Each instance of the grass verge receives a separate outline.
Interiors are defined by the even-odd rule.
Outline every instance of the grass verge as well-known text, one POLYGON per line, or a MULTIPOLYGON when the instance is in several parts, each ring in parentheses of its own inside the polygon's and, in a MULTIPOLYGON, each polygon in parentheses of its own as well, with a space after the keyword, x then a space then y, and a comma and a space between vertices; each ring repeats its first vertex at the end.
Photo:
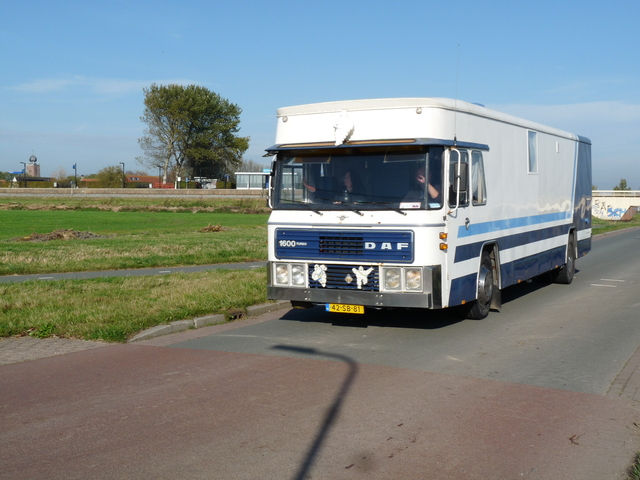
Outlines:
POLYGON ((627 228, 636 227, 640 226, 640 214, 636 214, 629 222, 616 221, 612 220, 602 220, 595 217, 592 218, 592 224, 593 228, 592 232, 594 236, 595 235, 623 229, 627 228))
POLYGON ((30 335, 41 338, 54 336, 113 342, 124 342, 142 330, 158 325, 199 316, 222 313, 266 302, 266 268, 251 270, 219 270, 197 273, 142 277, 121 277, 86 280, 69 280, 49 282, 30 282, 0 285, 0 336, 30 335))

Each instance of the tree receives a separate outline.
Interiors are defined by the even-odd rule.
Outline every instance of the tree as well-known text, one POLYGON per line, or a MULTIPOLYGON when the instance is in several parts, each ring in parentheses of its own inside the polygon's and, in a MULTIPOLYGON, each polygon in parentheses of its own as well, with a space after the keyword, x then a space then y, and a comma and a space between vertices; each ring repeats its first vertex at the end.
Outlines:
POLYGON ((612 189, 615 191, 625 191, 632 190, 630 189, 632 188, 628 187, 626 179, 622 178, 619 184, 612 189))
POLYGON ((60 182, 65 182, 68 180, 68 176, 66 171, 63 166, 59 166, 59 168, 53 172, 51 176, 57 181, 60 182))
POLYGON ((96 180, 98 178, 99 186, 105 188, 115 188, 122 187, 124 179, 123 178, 122 169, 118 166, 110 166, 99 170, 95 176, 96 180))
POLYGON ((266 169, 266 166, 252 160, 245 160, 244 158, 239 166, 241 172, 262 172, 265 167, 266 169))
POLYGON ((168 170, 173 168, 180 177, 185 169, 201 176, 238 165, 249 144, 249 137, 238 137, 241 108, 203 87, 194 85, 186 86, 171 84, 166 86, 153 84, 149 89, 143 89, 145 109, 141 120, 147 124, 143 137, 137 140, 145 155, 137 158, 138 162, 149 167, 163 168, 163 179, 165 183, 168 170))

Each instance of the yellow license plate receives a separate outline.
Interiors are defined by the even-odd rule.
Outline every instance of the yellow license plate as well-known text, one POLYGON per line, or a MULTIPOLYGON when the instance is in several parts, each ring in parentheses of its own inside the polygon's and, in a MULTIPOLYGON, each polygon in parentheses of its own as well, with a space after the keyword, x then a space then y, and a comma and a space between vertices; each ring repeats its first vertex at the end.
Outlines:
POLYGON ((336 313, 364 314, 364 306, 360 305, 336 304, 326 304, 326 311, 336 313))

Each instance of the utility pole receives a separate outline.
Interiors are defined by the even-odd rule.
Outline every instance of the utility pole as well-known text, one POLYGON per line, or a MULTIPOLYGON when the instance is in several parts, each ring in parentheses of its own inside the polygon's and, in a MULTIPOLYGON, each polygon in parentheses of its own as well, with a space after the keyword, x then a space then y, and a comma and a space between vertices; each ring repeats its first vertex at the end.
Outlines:
POLYGON ((122 188, 125 188, 125 166, 124 162, 119 162, 122 166, 122 188))

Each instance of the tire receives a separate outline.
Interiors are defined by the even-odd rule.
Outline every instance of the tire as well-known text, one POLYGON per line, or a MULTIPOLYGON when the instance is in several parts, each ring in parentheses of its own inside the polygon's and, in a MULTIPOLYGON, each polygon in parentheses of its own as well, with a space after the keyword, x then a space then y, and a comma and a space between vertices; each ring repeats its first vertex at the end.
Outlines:
POLYGON ((494 273, 490 256, 485 250, 482 254, 479 272, 477 279, 477 299, 471 305, 466 314, 466 318, 470 319, 479 320, 486 318, 488 316, 494 294, 494 273))
POLYGON ((570 285, 575 274, 575 262, 576 258, 575 249, 575 239, 573 234, 571 233, 567 247, 567 261, 563 266, 556 270, 552 271, 552 279, 554 283, 570 285))

